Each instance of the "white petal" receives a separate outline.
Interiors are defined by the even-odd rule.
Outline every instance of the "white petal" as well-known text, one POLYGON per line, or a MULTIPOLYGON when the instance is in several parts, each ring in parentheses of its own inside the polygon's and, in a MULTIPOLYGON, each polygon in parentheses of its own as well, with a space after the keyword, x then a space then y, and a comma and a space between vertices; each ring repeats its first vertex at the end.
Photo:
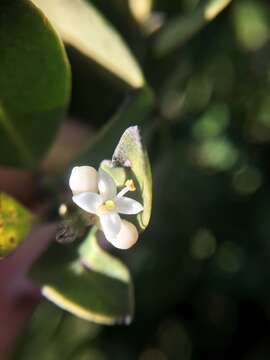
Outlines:
POLYGON ((136 228, 132 223, 125 220, 122 220, 120 232, 118 234, 115 238, 108 239, 110 243, 114 246, 119 249, 127 249, 131 247, 137 242, 138 238, 138 232, 136 228))
POLYGON ((143 210, 143 206, 137 201, 133 199, 126 197, 122 197, 120 198, 116 198, 115 201, 117 209, 118 212, 124 214, 136 214, 142 211, 143 210))
POLYGON ((103 196, 104 200, 113 199, 116 195, 116 191, 117 191, 115 182, 114 181, 112 177, 102 169, 100 167, 99 172, 99 177, 98 186, 100 194, 103 196))
POLYGON ((89 192, 84 192, 86 193, 81 193, 72 197, 72 199, 74 203, 87 212, 96 214, 98 208, 103 202, 103 200, 101 196, 95 193, 89 192))
POLYGON ((116 237, 120 230, 121 226, 121 220, 119 215, 115 212, 109 212, 104 214, 99 217, 102 229, 104 233, 107 240, 116 237))
POLYGON ((97 192, 98 188, 98 174, 95 168, 88 166, 77 166, 72 169, 71 175, 69 181, 69 185, 74 195, 83 192, 97 192))

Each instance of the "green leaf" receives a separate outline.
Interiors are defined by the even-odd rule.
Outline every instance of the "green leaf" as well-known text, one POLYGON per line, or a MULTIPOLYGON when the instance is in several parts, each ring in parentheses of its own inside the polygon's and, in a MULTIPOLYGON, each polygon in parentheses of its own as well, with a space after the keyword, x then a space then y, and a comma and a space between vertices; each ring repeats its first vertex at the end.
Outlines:
MULTIPOLYGON (((139 227, 141 231, 146 228, 150 220, 152 204, 152 179, 150 163, 148 157, 146 150, 143 145, 138 126, 132 126, 127 129, 122 136, 114 152, 112 160, 112 165, 119 167, 120 166, 126 170, 126 178, 135 180, 136 193, 138 200, 142 202, 144 208, 143 212, 139 213, 137 217, 139 227)), ((119 174, 111 175, 115 177, 120 178, 119 174)))
POLYGON ((0 258, 5 257, 9 255, 16 250, 16 249, 26 237, 29 233, 34 219, 31 213, 24 207, 13 198, 4 193, 0 193, 0 258))
POLYGON ((48 250, 34 266, 30 274, 33 278, 41 287, 42 294, 49 300, 65 310, 83 319, 102 324, 129 323, 133 315, 133 290, 130 275, 128 269, 118 260, 100 248, 96 236, 97 229, 94 227, 85 240, 79 248, 71 245, 67 246, 60 245, 55 243, 48 250))
POLYGON ((81 261, 90 269, 99 273, 105 275, 114 279, 117 279, 125 283, 130 283, 130 275, 128 270, 125 265, 116 258, 106 252, 102 249, 98 243, 97 238, 97 228, 93 227, 88 236, 83 242, 79 248, 79 252, 81 261))
POLYGON ((144 79, 141 70, 133 56, 118 33, 102 16, 93 5, 83 0, 33 0, 34 3, 42 9, 52 22, 61 35, 64 41, 75 48, 103 69, 104 69, 125 83, 134 88, 138 88, 144 86, 144 79))
POLYGON ((38 161, 44 154, 54 137, 69 100, 70 88, 70 69, 64 49, 60 40, 42 13, 28 0, 9 2, 5 1, 0 3, 0 46, 1 50, 0 63, 0 139, 1 145, 0 164, 5 165, 32 168, 36 166, 38 161))
POLYGON ((157 55, 162 56, 166 55, 173 51, 184 44, 193 36, 198 32, 211 21, 220 13, 230 4, 232 0, 208 0, 206 3, 200 6, 195 10, 188 14, 182 15, 179 16, 169 22, 160 33, 156 40, 155 45, 155 51, 157 55))

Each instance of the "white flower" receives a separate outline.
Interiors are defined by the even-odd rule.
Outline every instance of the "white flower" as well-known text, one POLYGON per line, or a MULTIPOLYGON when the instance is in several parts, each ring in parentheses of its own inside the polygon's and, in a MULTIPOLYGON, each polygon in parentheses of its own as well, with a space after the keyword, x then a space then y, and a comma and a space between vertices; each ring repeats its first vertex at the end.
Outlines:
MULTIPOLYGON (((99 193, 91 191, 87 191, 74 194, 73 199, 74 203, 85 211, 98 216, 100 221, 101 228, 105 235, 106 239, 118 248, 125 249, 133 245, 138 240, 138 233, 136 227, 126 220, 121 220, 119 214, 126 214, 130 215, 139 213, 143 210, 143 206, 136 200, 123 196, 129 191, 135 189, 132 180, 126 181, 126 187, 124 188, 117 194, 117 190, 116 185, 112 177, 102 169, 99 169, 98 186, 99 193)), ((76 177, 73 173, 74 169, 73 169, 72 174, 74 183, 78 184, 76 177)), ((75 187, 80 189, 80 186, 75 187)))
POLYGON ((126 220, 122 220, 121 225, 121 227, 120 231, 116 237, 109 240, 110 241, 112 245, 119 249, 127 249, 131 247, 137 242, 138 238, 138 232, 135 226, 130 222, 126 220))
POLYGON ((77 166, 73 168, 69 181, 69 185, 74 195, 84 192, 97 192, 98 190, 98 174, 95 168, 88 166, 77 166))

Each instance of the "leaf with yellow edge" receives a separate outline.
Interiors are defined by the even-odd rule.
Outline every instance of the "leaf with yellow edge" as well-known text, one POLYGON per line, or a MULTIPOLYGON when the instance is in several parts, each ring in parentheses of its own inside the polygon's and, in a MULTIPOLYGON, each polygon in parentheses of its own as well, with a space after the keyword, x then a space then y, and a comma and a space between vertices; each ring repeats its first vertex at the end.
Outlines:
POLYGON ((109 162, 103 162, 102 167, 111 174, 118 186, 124 186, 125 181, 129 179, 134 180, 136 190, 131 196, 143 204, 144 210, 137 215, 137 226, 141 232, 148 226, 150 220, 152 204, 152 179, 150 163, 147 152, 143 144, 141 135, 138 126, 131 126, 125 130, 113 154, 111 165, 109 162), (125 177, 123 174, 123 168, 125 173, 125 177))
POLYGON ((8 195, 4 193, 0 193, 0 258, 6 257, 16 250, 16 249, 26 237, 29 233, 33 222, 33 217, 31 213, 24 207, 14 199, 8 195))
POLYGON ((61 308, 80 318, 97 323, 110 325, 118 323, 129 323, 133 316, 133 288, 129 272, 125 265, 118 260, 101 249, 96 238, 97 229, 94 227, 80 246, 76 245, 63 246, 56 243, 52 245, 33 267, 31 271, 30 275, 41 287, 42 294, 49 300, 61 308))

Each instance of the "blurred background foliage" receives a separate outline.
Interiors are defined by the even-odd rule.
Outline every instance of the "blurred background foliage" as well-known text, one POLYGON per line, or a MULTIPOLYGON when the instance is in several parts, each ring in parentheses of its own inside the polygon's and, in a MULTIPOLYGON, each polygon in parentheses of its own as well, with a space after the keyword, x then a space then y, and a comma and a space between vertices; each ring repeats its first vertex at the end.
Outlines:
MULTIPOLYGON (((160 360, 227 359, 263 360, 270 358, 270 293, 268 286, 270 279, 270 204, 269 142, 270 138, 270 8, 267 0, 218 0, 214 1, 192 0, 114 0, 110 1, 88 0, 106 20, 106 35, 100 30, 92 31, 87 18, 83 16, 78 24, 83 34, 81 41, 58 22, 78 22, 80 18, 64 12, 51 20, 65 41, 72 74, 72 91, 68 117, 77 119, 78 132, 88 133, 80 159, 98 160, 110 155, 116 140, 127 126, 138 123, 142 126, 150 157, 153 175, 153 212, 150 226, 141 236, 138 244, 128 252, 112 250, 129 268, 134 282, 135 296, 135 318, 129 326, 106 327, 89 323, 63 312, 45 301, 36 309, 17 345, 14 358, 49 360, 60 359, 97 360, 118 359, 160 360), (93 35, 97 45, 88 43, 87 31, 93 35), (120 46, 113 44, 120 40, 114 31, 121 34, 120 46)), ((61 148, 49 166, 40 169, 54 168, 48 177, 60 169, 54 160, 63 157, 66 149, 61 148)), ((78 13, 86 14, 81 3, 74 0, 71 11, 78 5, 78 13)), ((75 157, 63 165, 65 177, 75 157)), ((55 2, 38 0, 33 2, 41 7, 55 2)))

